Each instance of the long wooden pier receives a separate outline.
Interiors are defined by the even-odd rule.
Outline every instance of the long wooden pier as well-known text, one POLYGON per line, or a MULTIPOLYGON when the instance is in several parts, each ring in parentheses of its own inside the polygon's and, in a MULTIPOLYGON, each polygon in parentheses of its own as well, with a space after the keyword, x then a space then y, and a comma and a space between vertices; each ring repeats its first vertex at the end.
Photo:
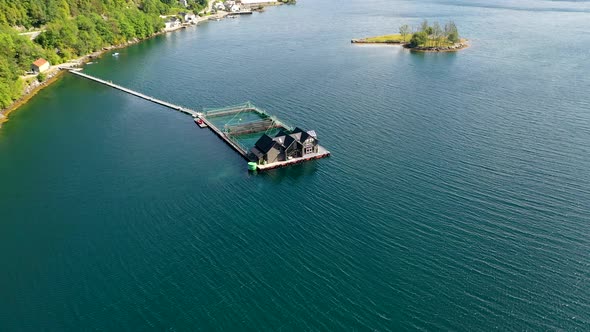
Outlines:
MULTIPOLYGON (((231 134, 234 131, 239 134, 264 131, 270 128, 284 128, 291 131, 291 127, 281 122, 275 117, 268 114, 263 110, 256 108, 249 102, 243 105, 233 106, 220 109, 201 112, 167 102, 96 77, 83 73, 78 70, 64 67, 59 69, 67 70, 74 75, 102 84, 143 99, 192 116, 195 120, 200 119, 218 136, 243 157, 246 161, 250 161, 247 150, 236 140, 232 139, 231 134), (256 112, 263 116, 263 120, 246 123, 236 124, 232 126, 226 126, 226 131, 222 131, 206 117, 225 116, 243 112, 256 112)), ((262 165, 257 166, 260 171, 289 165, 309 160, 322 158, 330 155, 330 152, 319 146, 320 150, 315 154, 300 158, 296 158, 285 161, 262 165)))
POLYGON ((175 110, 191 115, 194 118, 201 118, 213 132, 226 142, 229 146, 237 152, 244 158, 249 161, 247 157, 248 152, 242 147, 237 144, 232 140, 222 131, 218 128, 201 113, 188 108, 173 104, 141 93, 121 86, 105 80, 83 73, 78 70, 71 69, 67 69, 70 73, 113 88, 152 102, 166 107, 175 110))
POLYGON ((89 75, 83 73, 77 70, 69 69, 69 72, 73 74, 105 85, 127 93, 138 97, 169 108, 175 110, 188 114, 194 117, 200 116, 200 113, 190 109, 177 105, 155 98, 144 94, 121 86, 105 80, 89 75))

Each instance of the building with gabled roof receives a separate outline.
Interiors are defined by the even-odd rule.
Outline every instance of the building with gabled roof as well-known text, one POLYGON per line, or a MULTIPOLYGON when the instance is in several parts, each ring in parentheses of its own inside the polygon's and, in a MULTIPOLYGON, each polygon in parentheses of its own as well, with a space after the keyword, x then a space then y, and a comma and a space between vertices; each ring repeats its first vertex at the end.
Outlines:
POLYGON ((288 161, 292 159, 306 157, 314 154, 318 152, 318 140, 315 131, 305 131, 298 127, 292 131, 280 130, 274 137, 264 134, 258 140, 250 151, 250 159, 260 164, 266 164, 284 161, 288 161))
POLYGON ((41 73, 49 69, 50 67, 50 63, 46 60, 42 58, 40 58, 38 59, 32 63, 31 67, 31 71, 32 71, 35 73, 41 73))
POLYGON ((226 10, 226 9, 225 5, 221 2, 215 2, 213 6, 214 9, 219 10, 226 10))
POLYGON ((176 29, 182 26, 182 22, 181 21, 179 18, 174 16, 175 17, 167 17, 166 21, 165 22, 165 30, 168 31, 176 29))
POLYGON ((196 16, 194 13, 190 12, 180 12, 178 15, 181 17, 183 22, 187 24, 190 23, 196 23, 196 16))

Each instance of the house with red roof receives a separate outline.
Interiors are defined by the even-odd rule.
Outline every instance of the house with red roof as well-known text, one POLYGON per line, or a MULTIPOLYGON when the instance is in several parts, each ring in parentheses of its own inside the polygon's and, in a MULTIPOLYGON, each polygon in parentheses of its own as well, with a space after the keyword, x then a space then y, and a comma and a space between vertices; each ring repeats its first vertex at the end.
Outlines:
POLYGON ((32 64, 31 69, 34 73, 41 73, 49 69, 50 67, 50 63, 46 60, 42 58, 39 58, 32 64))

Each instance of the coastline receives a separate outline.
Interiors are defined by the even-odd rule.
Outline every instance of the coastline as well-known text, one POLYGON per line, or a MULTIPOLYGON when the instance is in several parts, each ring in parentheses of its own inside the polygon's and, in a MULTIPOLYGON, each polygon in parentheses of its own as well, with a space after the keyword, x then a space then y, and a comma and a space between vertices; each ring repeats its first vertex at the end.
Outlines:
MULTIPOLYGON (((35 75, 33 78, 34 80, 26 85, 23 89, 21 97, 16 100, 9 106, 0 110, 0 129, 3 123, 9 121, 9 115, 25 104, 40 91, 52 84, 62 77, 65 71, 61 68, 71 68, 80 67, 89 62, 102 56, 106 53, 113 50, 122 49, 139 43, 143 41, 148 40, 157 36, 173 32, 184 29, 192 25, 183 25, 169 29, 164 29, 146 38, 142 39, 136 38, 122 44, 107 46, 102 49, 68 61, 58 65, 53 65, 50 69, 46 71, 47 79, 42 82, 38 82, 35 75)), ((198 17, 194 26, 210 20, 222 19, 230 13, 221 11, 213 15, 198 17)))
POLYGON ((25 104, 32 98, 41 90, 55 82, 63 75, 64 71, 58 69, 50 73, 48 77, 45 81, 33 86, 33 83, 30 84, 23 89, 23 93, 20 98, 16 100, 8 107, 0 111, 0 129, 3 123, 8 122, 10 114, 25 104))
POLYGON ((422 48, 419 47, 415 48, 410 47, 406 44, 403 45, 403 47, 408 49, 412 52, 431 53, 435 53, 456 52, 470 47, 468 40, 463 40, 451 46, 434 47, 422 48))
POLYGON ((353 44, 379 44, 398 45, 402 45, 406 43, 408 42, 396 41, 376 42, 372 41, 368 41, 365 39, 352 39, 351 42, 353 44))
POLYGON ((351 42, 352 44, 387 45, 392 45, 401 46, 408 50, 412 52, 431 53, 435 53, 454 52, 468 48, 470 45, 469 40, 465 39, 461 39, 459 42, 449 46, 425 47, 410 47, 408 42, 400 41, 368 41, 365 39, 352 39, 351 42))

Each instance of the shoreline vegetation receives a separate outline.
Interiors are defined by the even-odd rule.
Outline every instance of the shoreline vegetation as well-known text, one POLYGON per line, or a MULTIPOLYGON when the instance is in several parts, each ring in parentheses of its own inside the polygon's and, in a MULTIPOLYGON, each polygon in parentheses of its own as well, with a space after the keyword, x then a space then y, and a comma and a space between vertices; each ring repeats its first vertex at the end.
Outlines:
MULTIPOLYGON (((66 68, 80 67, 112 50, 121 49, 148 39, 210 20, 218 20, 233 13, 227 11, 217 10, 212 6, 220 0, 140 0, 133 2, 136 6, 130 6, 127 0, 96 1, 92 0, 24 0, 19 3, 14 3, 10 0, 0 0, 0 126, 7 121, 9 115, 27 102, 41 90, 59 79, 66 68), (49 69, 40 73, 31 73, 31 65, 37 58, 43 58, 49 61, 51 65, 49 69), (184 23, 170 27, 164 22, 170 17, 179 17, 184 23), (181 12, 195 14, 195 18, 189 23, 182 18, 181 12)), ((294 4, 295 0, 280 0, 276 3, 265 3, 261 0, 261 4, 255 8, 259 10, 268 5, 294 4)))
POLYGON ((442 28, 438 21, 431 25, 425 19, 419 27, 412 27, 408 25, 404 25, 400 26, 398 34, 384 35, 359 39, 352 39, 350 43, 359 44, 385 44, 400 45, 412 51, 421 52, 455 52, 469 47, 468 40, 460 37, 458 30, 454 22, 450 21, 442 28))

